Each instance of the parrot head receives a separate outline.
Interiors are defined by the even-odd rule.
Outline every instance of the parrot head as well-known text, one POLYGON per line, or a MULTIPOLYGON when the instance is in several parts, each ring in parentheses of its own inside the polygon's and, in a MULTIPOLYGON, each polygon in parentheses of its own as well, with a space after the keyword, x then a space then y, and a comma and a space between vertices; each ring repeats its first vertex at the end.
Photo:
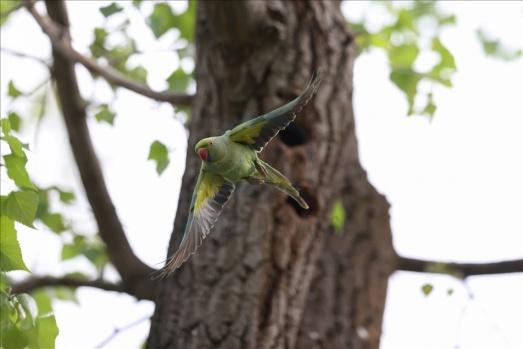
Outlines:
POLYGON ((223 156, 223 144, 219 141, 217 137, 206 138, 201 140, 197 143, 195 147, 195 151, 200 157, 203 161, 208 162, 212 162, 220 160, 223 156))

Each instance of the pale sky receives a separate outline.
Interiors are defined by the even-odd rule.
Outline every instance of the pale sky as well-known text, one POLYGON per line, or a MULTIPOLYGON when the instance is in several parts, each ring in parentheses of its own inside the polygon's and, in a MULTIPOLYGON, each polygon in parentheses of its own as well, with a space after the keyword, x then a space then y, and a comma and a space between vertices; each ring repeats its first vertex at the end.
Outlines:
MULTIPOLYGON (((394 245, 399 254, 409 257, 458 262, 484 262, 523 258, 523 166, 523 60, 508 63, 484 57, 474 31, 480 26, 512 48, 523 48, 523 2, 439 2, 441 7, 457 15, 458 24, 444 31, 440 39, 455 55, 458 72, 453 79, 454 88, 436 88, 435 98, 438 109, 432 123, 423 117, 406 117, 406 98, 389 82, 386 56, 377 50, 361 56, 356 60, 354 102, 361 159, 371 181, 390 201, 394 245)), ((90 125, 110 192, 136 254, 152 266, 164 260, 175 212, 187 146, 185 130, 179 119, 173 118, 172 108, 120 90, 114 109, 118 112, 114 127, 91 120, 90 125), (152 162, 146 162, 150 143, 157 138, 171 149, 171 164, 161 177, 157 176, 152 162)), ((523 273, 469 278, 466 285, 448 276, 398 272, 390 277, 381 348, 523 348, 521 317, 523 313, 523 273), (421 293, 421 286, 427 283, 435 287, 428 298, 421 293), (447 289, 455 291, 448 297, 447 289)), ((153 313, 153 303, 146 301, 137 302, 129 296, 83 288, 77 291, 79 304, 58 301, 54 303, 60 333, 57 339, 57 348, 95 348, 114 331, 153 313)), ((22 139, 33 144, 28 167, 40 186, 60 183, 66 187, 79 188, 62 122, 56 113, 49 113, 43 120, 36 136, 34 120, 22 139)), ((92 272, 88 263, 81 260, 59 264, 60 246, 58 238, 51 232, 22 229, 19 236, 26 263, 33 272, 59 274, 79 268, 92 272)), ((21 10, 1 31, 1 46, 47 58, 50 53, 48 40, 30 17, 21 10)), ((30 90, 46 78, 45 71, 38 63, 1 53, 2 117, 10 107, 5 99, 7 82, 12 78, 22 91, 30 90)), ((100 3, 70 2, 69 7, 75 48, 84 53, 92 38, 92 28, 104 24, 98 9, 100 3)), ((177 57, 167 51, 138 56, 135 60, 150 70, 150 85, 156 89, 166 88, 165 79, 178 65, 177 57)), ((104 348, 139 347, 147 335, 150 322, 145 321, 115 337, 104 348)), ((151 51, 168 45, 177 35, 168 32, 158 45, 138 22, 132 27, 142 51, 151 51)), ((79 223, 79 232, 92 233, 96 230, 86 200, 81 197, 70 213, 79 223)), ((110 103, 107 85, 83 83, 82 94, 110 103)), ((346 5, 351 18, 357 18, 369 8, 365 1, 346 5)), ((88 81, 85 69, 78 67, 81 82, 88 81)), ((14 107, 31 111, 18 100, 14 107)), ((382 19, 378 13, 371 18, 378 24, 382 19)), ((2 193, 9 189, 2 180, 2 193)))

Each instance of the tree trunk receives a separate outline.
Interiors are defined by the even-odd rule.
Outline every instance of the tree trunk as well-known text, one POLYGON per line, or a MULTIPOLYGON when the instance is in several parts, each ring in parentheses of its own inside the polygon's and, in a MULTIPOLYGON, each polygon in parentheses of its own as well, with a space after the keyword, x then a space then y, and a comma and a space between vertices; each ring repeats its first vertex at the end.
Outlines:
POLYGON ((225 2, 200 2, 198 8, 196 38, 197 51, 196 78, 198 89, 193 108, 186 168, 169 255, 177 249, 185 226, 190 202, 201 161, 191 150, 199 139, 221 134, 235 125, 286 103, 303 91, 315 69, 323 68, 323 78, 318 92, 286 131, 281 132, 264 150, 261 156, 297 184, 311 209, 303 210, 282 193, 268 187, 239 184, 216 225, 197 252, 168 279, 160 281, 147 348, 378 348, 388 277, 397 264, 397 257, 392 248, 387 202, 370 184, 359 162, 352 107, 353 62, 356 54, 353 38, 348 32, 337 2, 328 1, 225 2), (342 199, 347 216, 343 231, 336 234, 328 221, 336 199, 342 199))

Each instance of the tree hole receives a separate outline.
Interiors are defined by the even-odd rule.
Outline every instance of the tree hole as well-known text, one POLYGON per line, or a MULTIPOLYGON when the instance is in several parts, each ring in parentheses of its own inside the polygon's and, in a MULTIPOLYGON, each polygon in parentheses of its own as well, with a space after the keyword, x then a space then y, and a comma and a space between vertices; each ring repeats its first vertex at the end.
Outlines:
POLYGON ((309 208, 305 209, 298 204, 293 198, 289 197, 287 199, 287 203, 291 205, 294 209, 296 211, 297 215, 303 218, 308 217, 316 216, 319 210, 319 205, 317 197, 310 192, 307 188, 299 188, 300 195, 309 206, 309 208))
POLYGON ((303 129, 299 127, 296 123, 292 122, 285 129, 279 132, 280 139, 289 147, 293 147, 305 144, 308 142, 307 136, 303 129))

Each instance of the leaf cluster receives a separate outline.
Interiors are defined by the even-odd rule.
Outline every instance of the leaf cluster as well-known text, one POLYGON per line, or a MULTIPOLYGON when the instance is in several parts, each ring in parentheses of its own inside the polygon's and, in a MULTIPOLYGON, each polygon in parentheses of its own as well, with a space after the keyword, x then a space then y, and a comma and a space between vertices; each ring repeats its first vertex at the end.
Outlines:
POLYGON ((436 105, 433 100, 433 91, 435 86, 452 87, 451 77, 457 70, 453 55, 440 39, 441 30, 445 27, 456 23, 456 16, 443 13, 436 2, 432 1, 396 2, 389 2, 375 1, 371 5, 385 9, 392 19, 390 24, 385 24, 377 30, 369 30, 370 25, 367 18, 358 23, 350 23, 350 27, 356 34, 356 39, 361 51, 367 51, 373 48, 382 50, 386 52, 390 69, 389 77, 392 83, 404 93, 408 104, 408 115, 425 115, 432 119, 436 110, 436 105), (419 62, 421 54, 436 56, 436 60, 427 67, 420 67, 419 62), (426 84, 428 88, 420 89, 421 84, 426 84))
MULTIPOLYGON (((138 50, 138 44, 131 34, 129 28, 132 22, 128 19, 135 16, 128 16, 132 12, 146 12, 143 1, 133 1, 132 5, 114 2, 99 9, 105 20, 103 27, 94 28, 93 40, 89 47, 93 58, 101 62, 105 62, 110 66, 130 78, 143 84, 147 83, 148 73, 145 68, 135 63, 136 57, 147 53, 138 50)), ((177 39, 171 44, 170 51, 177 53, 180 62, 188 61, 192 63, 185 66, 194 66, 194 30, 196 14, 196 2, 189 1, 184 11, 175 11, 169 2, 156 2, 148 15, 142 16, 143 20, 157 40, 165 37, 168 32, 177 32, 177 39)), ((174 91, 185 92, 194 81, 192 77, 192 68, 183 68, 180 64, 165 80, 169 90, 174 91)), ((156 140, 151 145, 148 159, 156 162, 156 171, 160 176, 169 164, 169 151, 160 141, 156 140)), ((98 103, 93 99, 89 104, 97 121, 114 125, 116 114, 112 107, 112 103, 98 103)), ((178 109, 188 116, 189 110, 185 106, 178 109)), ((112 90, 116 91, 119 87, 112 85, 112 90)))
POLYGON ((31 296, 27 294, 9 295, 3 287, 0 290, 0 330, 1 346, 4 348, 16 349, 29 348, 54 348, 55 344, 55 339, 59 332, 54 315, 42 315, 36 300, 31 296))
MULTIPOLYGON (((15 270, 30 271, 23 260, 20 246, 17 237, 16 222, 32 228, 37 212, 39 200, 38 190, 30 179, 26 169, 27 157, 25 152, 28 147, 20 142, 18 138, 12 133, 13 129, 10 120, 19 120, 15 113, 10 113, 10 118, 1 119, 1 135, 0 139, 8 145, 11 153, 2 156, 4 166, 8 176, 18 188, 1 197, 0 226, 1 231, 0 240, 0 269, 1 273, 0 286, 0 329, 1 347, 6 348, 54 348, 55 339, 58 333, 55 316, 51 314, 50 301, 48 307, 39 307, 39 303, 30 294, 10 295, 10 286, 11 282, 6 273, 15 270)), ((12 97, 17 98, 18 94, 13 85, 9 92, 12 97)), ((15 130, 19 123, 15 122, 15 130)))

